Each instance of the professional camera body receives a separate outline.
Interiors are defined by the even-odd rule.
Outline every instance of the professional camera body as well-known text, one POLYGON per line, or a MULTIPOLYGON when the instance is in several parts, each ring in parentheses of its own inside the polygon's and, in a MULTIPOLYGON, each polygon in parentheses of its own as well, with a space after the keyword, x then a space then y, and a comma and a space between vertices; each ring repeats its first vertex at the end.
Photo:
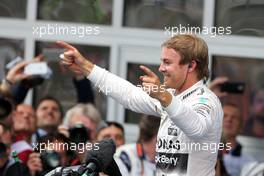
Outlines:
POLYGON ((69 129, 70 138, 69 136, 70 141, 75 143, 77 144, 81 143, 85 143, 90 140, 90 131, 82 124, 76 124, 75 126, 69 129))
POLYGON ((41 153, 41 158, 43 166, 43 170, 45 171, 49 171, 59 166, 60 166, 60 159, 61 159, 59 154, 56 151, 52 150, 46 150, 41 153))

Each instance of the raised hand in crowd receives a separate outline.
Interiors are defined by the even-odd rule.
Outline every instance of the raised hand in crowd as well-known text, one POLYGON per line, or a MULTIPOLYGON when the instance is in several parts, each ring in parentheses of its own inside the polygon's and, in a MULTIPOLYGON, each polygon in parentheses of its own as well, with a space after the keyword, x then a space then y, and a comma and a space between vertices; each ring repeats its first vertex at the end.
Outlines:
POLYGON ((221 90, 220 85, 228 81, 228 78, 226 77, 218 77, 215 79, 208 85, 209 89, 213 91, 219 98, 227 96, 229 94, 226 92, 221 92, 221 90))
POLYGON ((31 77, 31 75, 28 75, 24 73, 24 68, 28 65, 35 62, 39 62, 44 58, 42 57, 44 56, 40 55, 31 60, 26 60, 19 63, 9 70, 2 84, 1 85, 1 91, 4 93, 9 93, 11 86, 21 81, 31 77))

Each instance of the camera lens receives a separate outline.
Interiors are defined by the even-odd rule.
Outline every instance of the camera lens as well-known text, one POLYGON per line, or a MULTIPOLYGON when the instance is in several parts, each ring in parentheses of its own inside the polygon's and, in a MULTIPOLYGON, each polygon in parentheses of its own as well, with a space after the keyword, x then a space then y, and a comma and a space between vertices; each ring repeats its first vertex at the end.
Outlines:
POLYGON ((41 153, 41 158, 45 169, 50 170, 59 166, 60 164, 60 157, 58 153, 54 151, 51 150, 47 150, 41 153))
POLYGON ((70 136, 70 140, 75 143, 77 144, 79 143, 83 143, 87 142, 90 138, 90 134, 87 128, 85 127, 81 124, 78 124, 76 125, 72 128, 69 130, 70 136))

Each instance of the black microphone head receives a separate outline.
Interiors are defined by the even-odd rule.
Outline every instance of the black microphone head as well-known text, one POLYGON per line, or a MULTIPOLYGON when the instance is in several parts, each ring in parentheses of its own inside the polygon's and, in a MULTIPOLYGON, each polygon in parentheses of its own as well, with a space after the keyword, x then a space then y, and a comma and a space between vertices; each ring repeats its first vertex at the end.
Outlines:
POLYGON ((116 146, 113 140, 111 139, 104 139, 98 143, 97 147, 95 147, 90 151, 89 151, 87 155, 86 162, 88 165, 90 162, 94 162, 97 166, 98 167, 97 170, 99 172, 103 171, 112 163, 113 157, 114 154, 116 150, 116 146))

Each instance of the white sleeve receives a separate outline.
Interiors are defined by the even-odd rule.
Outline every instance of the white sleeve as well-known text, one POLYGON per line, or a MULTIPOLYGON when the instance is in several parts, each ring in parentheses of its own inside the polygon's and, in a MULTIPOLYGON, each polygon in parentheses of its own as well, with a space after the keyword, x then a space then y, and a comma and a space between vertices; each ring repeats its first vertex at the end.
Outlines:
POLYGON ((152 98, 145 92, 140 88, 121 78, 95 65, 92 71, 87 77, 99 90, 99 91, 104 93, 104 94, 108 95, 117 101, 125 107, 139 113, 142 113, 151 115, 160 116, 158 108, 159 109, 161 109, 161 106, 158 100, 152 98))
POLYGON ((164 109, 168 114, 171 119, 189 138, 193 139, 197 139, 202 138, 206 135, 208 131, 212 126, 212 118, 216 118, 217 117, 213 117, 215 113, 214 114, 215 110, 213 109, 217 107, 212 105, 213 104, 212 100, 203 96, 197 96, 190 101, 188 105, 181 102, 179 98, 177 97, 173 97, 171 104, 165 108, 164 109))

